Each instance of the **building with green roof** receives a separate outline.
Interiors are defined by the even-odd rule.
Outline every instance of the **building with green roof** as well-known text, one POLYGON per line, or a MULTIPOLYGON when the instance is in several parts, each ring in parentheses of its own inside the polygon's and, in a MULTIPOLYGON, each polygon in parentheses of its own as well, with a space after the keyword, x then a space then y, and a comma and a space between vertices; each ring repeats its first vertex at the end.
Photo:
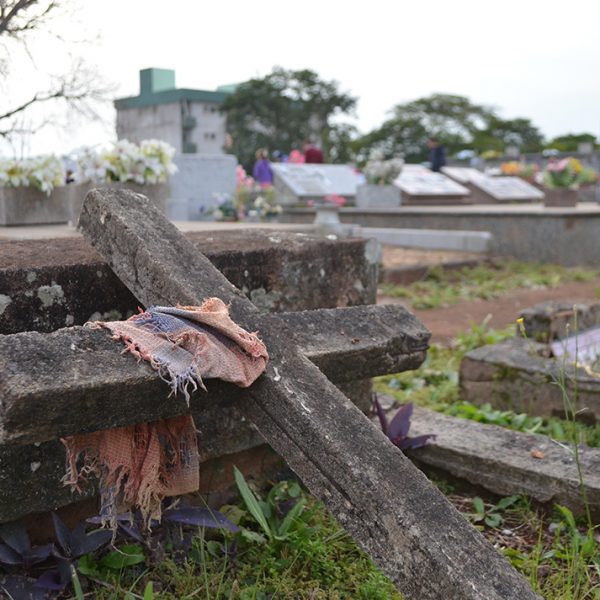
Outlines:
POLYGON ((117 137, 139 143, 142 139, 159 139, 169 143, 180 153, 223 154, 226 141, 225 116, 219 111, 219 106, 226 97, 235 90, 236 84, 220 86, 216 91, 210 91, 175 87, 175 70, 150 68, 139 71, 140 91, 139 95, 115 100, 114 104, 117 111, 117 137))

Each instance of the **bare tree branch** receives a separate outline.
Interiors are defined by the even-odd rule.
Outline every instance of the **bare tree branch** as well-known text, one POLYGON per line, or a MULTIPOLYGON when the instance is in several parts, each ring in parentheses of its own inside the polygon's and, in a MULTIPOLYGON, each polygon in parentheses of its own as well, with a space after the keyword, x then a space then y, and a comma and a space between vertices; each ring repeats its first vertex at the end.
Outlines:
POLYGON ((20 37, 19 35, 37 28, 41 25, 51 12, 58 8, 59 4, 58 0, 52 0, 46 3, 42 3, 38 0, 0 0, 0 36, 20 37), (36 7, 41 10, 35 12, 36 7))

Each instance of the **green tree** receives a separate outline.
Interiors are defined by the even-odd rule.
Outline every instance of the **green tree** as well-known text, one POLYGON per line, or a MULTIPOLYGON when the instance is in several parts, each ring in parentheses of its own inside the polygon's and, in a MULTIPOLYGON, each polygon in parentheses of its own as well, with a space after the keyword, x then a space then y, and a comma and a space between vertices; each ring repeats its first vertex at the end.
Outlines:
POLYGON ((491 115, 484 129, 476 131, 472 140, 472 147, 480 153, 489 150, 496 150, 503 153, 507 146, 513 145, 519 147, 521 152, 537 152, 542 150, 544 142, 543 136, 539 130, 529 119, 523 118, 518 118, 509 120, 505 120, 493 115, 491 115))
MULTIPOLYGON (((230 150, 247 169, 253 165, 255 150, 262 147, 287 151, 300 146, 306 139, 320 139, 326 157, 330 149, 330 134, 339 139, 348 139, 349 129, 344 130, 331 124, 331 119, 336 115, 352 113, 357 99, 341 91, 336 81, 324 81, 312 70, 287 70, 277 67, 265 77, 252 79, 238 86, 235 92, 226 98, 221 107, 227 118, 227 131, 233 137, 230 150)), ((336 144, 336 152, 338 156, 342 154, 336 144)))
POLYGON ((547 145, 548 148, 552 148, 564 152, 576 152, 580 143, 590 142, 597 146, 597 138, 593 134, 587 133, 583 133, 579 134, 567 134, 553 138, 547 145))
POLYGON ((391 111, 392 116, 377 129, 362 137, 356 144, 360 159, 364 160, 373 149, 383 153, 385 157, 390 158, 395 155, 403 154, 406 160, 410 162, 426 160, 428 155, 426 141, 429 136, 438 138, 450 155, 469 146, 476 133, 485 127, 494 115, 492 108, 472 103, 467 97, 447 94, 433 94, 433 95, 395 106, 391 111))

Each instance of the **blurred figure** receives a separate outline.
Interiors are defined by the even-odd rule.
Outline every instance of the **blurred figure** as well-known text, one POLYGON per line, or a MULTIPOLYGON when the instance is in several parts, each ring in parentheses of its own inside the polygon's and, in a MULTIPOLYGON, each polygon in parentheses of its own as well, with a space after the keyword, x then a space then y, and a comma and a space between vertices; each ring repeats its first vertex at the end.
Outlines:
POLYGON ((324 159, 322 151, 312 142, 307 142, 304 147, 304 151, 305 163, 318 164, 324 163, 324 159))
POLYGON ((256 151, 256 161, 253 170, 253 176, 257 183, 263 188, 272 186, 273 182, 273 175, 269 160, 268 159, 268 151, 265 149, 260 149, 256 151))
POLYGON ((281 150, 274 150, 272 153, 272 161, 275 163, 281 163, 286 162, 286 157, 281 150))
POLYGON ((429 156, 431 170, 435 172, 440 172, 442 167, 446 164, 445 150, 443 146, 439 143, 438 139, 434 137, 430 137, 427 141, 427 145, 430 151, 430 158, 429 156))
POLYGON ((305 158, 303 154, 296 148, 295 148, 291 150, 291 151, 288 158, 288 162, 292 164, 302 164, 305 162, 305 158))

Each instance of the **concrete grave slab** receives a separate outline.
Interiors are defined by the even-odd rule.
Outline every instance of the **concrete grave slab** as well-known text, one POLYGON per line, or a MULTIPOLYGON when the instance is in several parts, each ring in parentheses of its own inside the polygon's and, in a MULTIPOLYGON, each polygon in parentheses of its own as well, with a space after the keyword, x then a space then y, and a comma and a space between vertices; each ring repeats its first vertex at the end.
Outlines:
MULTIPOLYGON (((63 445, 52 439, 70 432, 101 429, 145 419, 155 419, 164 412, 187 411, 187 405, 179 401, 165 402, 164 386, 157 384, 155 374, 148 365, 119 355, 120 346, 103 331, 74 327, 47 334, 28 332, 0 337, 0 368, 9 373, 2 385, 6 403, 0 411, 0 477, 0 523, 35 511, 52 510, 81 498, 62 485, 65 457, 63 445), (53 405, 52 418, 42 408, 23 412, 19 407, 35 405, 36 400, 53 405), (40 363, 35 367, 36 385, 28 385, 32 362, 40 363), (127 404, 123 403, 123 389, 127 390, 127 404)), ((334 310, 328 309, 280 314, 280 318, 293 332, 294 340, 313 363, 341 388, 359 379, 417 368, 424 360, 428 334, 410 313, 398 306, 388 307, 365 306, 334 310)), ((261 445, 262 439, 244 418, 238 404, 240 394, 218 385, 211 387, 211 402, 192 402, 193 413, 200 430, 199 442, 203 460, 240 452, 261 445)), ((93 485, 84 491, 90 496, 96 492, 93 485)))
POLYGON ((460 385, 462 398, 477 405, 489 403, 498 408, 508 409, 533 415, 564 417, 565 411, 563 394, 557 382, 564 381, 567 392, 572 400, 577 398, 576 407, 580 419, 591 423, 600 422, 600 374, 591 372, 583 368, 577 368, 570 362, 547 357, 548 349, 546 345, 518 338, 486 346, 468 352, 463 358, 460 368, 460 385))
MULTIPOLYGON (((433 467, 482 487, 498 495, 526 494, 540 503, 554 502, 566 506, 579 515, 585 514, 585 504, 582 496, 578 472, 572 449, 567 445, 557 444, 546 436, 516 432, 505 428, 452 417, 415 407, 411 424, 410 436, 434 433, 438 437, 417 451, 407 451, 407 455, 419 465, 433 467)), ((600 519, 600 449, 581 445, 579 450, 583 474, 585 494, 592 513, 596 519, 600 519)))
MULTIPOLYGON (((192 232, 186 235, 233 284, 240 288, 262 312, 289 311, 375 303, 377 282, 378 250, 375 242, 362 239, 331 240, 324 236, 297 232, 270 230, 192 232)), ((47 332, 66 326, 81 325, 88 320, 124 318, 136 312, 139 302, 118 279, 103 259, 81 238, 19 241, 0 241, 0 335, 30 330, 47 332)))

